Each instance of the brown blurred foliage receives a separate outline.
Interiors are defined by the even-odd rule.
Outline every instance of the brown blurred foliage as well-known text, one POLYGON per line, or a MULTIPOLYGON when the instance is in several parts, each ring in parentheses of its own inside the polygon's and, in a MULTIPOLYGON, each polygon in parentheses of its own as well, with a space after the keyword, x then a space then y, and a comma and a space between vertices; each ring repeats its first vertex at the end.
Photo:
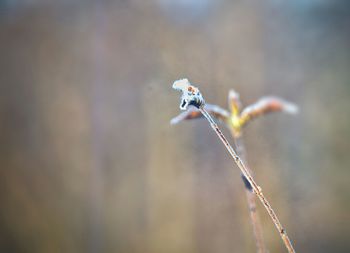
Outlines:
MULTIPOLYGON (((239 172, 205 122, 201 120, 170 126, 169 120, 178 113, 178 94, 171 90, 171 83, 176 79, 187 77, 202 90, 207 102, 225 107, 227 92, 231 87, 240 92, 243 103, 250 104, 261 96, 275 94, 297 103, 301 107, 299 116, 273 115, 255 121, 245 129, 249 161, 258 181, 285 225, 298 252, 349 252, 350 212, 349 164, 350 119, 346 116, 350 103, 349 69, 350 65, 350 5, 346 0, 248 1, 181 0, 59 1, 32 0, 24 1, 5 0, 0 2, 0 211, 0 252, 255 252, 254 243, 239 172)), ((268 248, 272 252, 283 252, 283 245, 265 211, 259 206, 268 248)))

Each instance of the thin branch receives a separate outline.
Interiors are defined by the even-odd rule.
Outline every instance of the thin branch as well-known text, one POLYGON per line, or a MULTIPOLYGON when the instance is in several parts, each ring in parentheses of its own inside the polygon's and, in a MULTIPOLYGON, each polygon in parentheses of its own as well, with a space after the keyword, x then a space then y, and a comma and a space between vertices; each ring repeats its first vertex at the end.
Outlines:
MULTIPOLYGON (((252 187, 242 173, 242 179, 245 185, 246 196, 248 204, 249 212, 253 230, 255 240, 257 249, 257 252, 262 253, 263 253, 267 252, 265 243, 262 230, 260 219, 258 213, 257 214, 255 195, 253 191, 252 193, 252 187)), ((245 146, 242 139, 242 136, 235 136, 232 132, 232 135, 237 152, 237 153, 245 164, 247 168, 247 169, 252 175, 252 172, 249 167, 247 162, 246 155, 246 151, 245 146)))
POLYGON ((223 143, 233 159, 249 183, 252 187, 253 191, 258 197, 264 206, 270 216, 276 227, 289 253, 294 253, 295 251, 288 236, 286 231, 283 227, 278 218, 267 199, 265 197, 260 186, 256 183, 248 169, 229 143, 224 135, 208 112, 204 108, 200 107, 199 109, 203 115, 208 121, 210 125, 215 132, 223 143))
MULTIPOLYGON (((289 253, 295 253, 294 249, 286 232, 268 201, 265 197, 260 186, 259 187, 253 178, 249 168, 243 163, 242 159, 238 156, 221 131, 209 113, 205 108, 205 102, 198 88, 191 85, 187 79, 183 79, 174 82, 173 87, 175 89, 182 91, 182 95, 181 99, 180 108, 182 110, 186 110, 190 104, 198 108, 199 110, 208 121, 213 129, 225 146, 244 176, 243 179, 247 180, 247 185, 251 187, 253 192, 257 195, 259 199, 262 203, 270 216, 278 231, 289 253)), ((273 106, 264 111, 264 109, 262 112, 256 109, 265 108, 262 105, 270 104, 265 101, 260 101, 260 105, 258 102, 254 109, 250 110, 247 115, 257 116, 276 108, 273 106), (255 115, 254 112, 258 113, 255 115)), ((252 118, 248 116, 247 121, 252 118)))
MULTIPOLYGON (((252 224, 254 237, 257 250, 257 253, 266 253, 266 247, 264 241, 260 220, 257 211, 256 206, 255 195, 252 191, 251 187, 243 175, 242 174, 242 179, 244 183, 249 212, 249 216, 252 224)), ((245 162, 245 151, 244 144, 240 142, 241 137, 236 137, 233 129, 231 124, 227 124, 229 117, 229 112, 215 105, 211 105, 205 104, 204 107, 214 118, 219 119, 226 123, 227 127, 231 130, 233 139, 234 139, 238 154, 239 154, 245 162)), ((184 120, 196 119, 204 117, 202 113, 195 107, 189 107, 187 110, 181 113, 170 121, 171 124, 176 124, 184 120)), ((234 103, 229 104, 231 111, 236 110, 236 114, 238 114, 240 110, 238 107, 239 100, 239 96, 234 96, 235 100, 234 103)), ((232 97, 233 92, 230 92, 230 96, 229 100, 230 102, 232 97)))

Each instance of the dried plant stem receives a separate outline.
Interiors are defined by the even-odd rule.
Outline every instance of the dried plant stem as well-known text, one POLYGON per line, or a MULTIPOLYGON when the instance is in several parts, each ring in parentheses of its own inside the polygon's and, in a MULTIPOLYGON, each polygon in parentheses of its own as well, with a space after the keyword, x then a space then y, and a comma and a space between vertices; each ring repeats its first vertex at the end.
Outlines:
POLYGON ((266 247, 264 241, 261 225, 259 217, 256 210, 256 204, 255 197, 254 193, 246 189, 246 194, 248 205, 250 216, 251 221, 253 229, 254 236, 256 244, 257 252, 260 253, 266 253, 266 247))
POLYGON ((251 186, 254 192, 258 197, 264 206, 270 216, 278 231, 289 253, 294 253, 295 251, 287 234, 285 229, 283 227, 274 211, 269 203, 263 194, 261 187, 257 185, 250 172, 241 159, 236 153, 223 134, 215 122, 207 111, 203 107, 199 107, 199 110, 208 121, 213 129, 225 146, 228 151, 247 180, 251 186))
MULTIPOLYGON (((265 253, 267 252, 266 247, 264 240, 261 224, 259 216, 257 212, 256 205, 255 194, 251 191, 250 187, 245 186, 246 195, 249 211, 250 217, 253 229, 254 236, 257 250, 258 253, 265 253)), ((247 163, 246 156, 246 150, 241 135, 238 136, 233 133, 233 129, 231 127, 232 136, 236 149, 237 154, 242 160, 245 164, 250 174, 252 174, 252 172, 249 167, 247 163)), ((243 179, 244 175, 242 175, 242 179, 245 181, 247 179, 243 179)))

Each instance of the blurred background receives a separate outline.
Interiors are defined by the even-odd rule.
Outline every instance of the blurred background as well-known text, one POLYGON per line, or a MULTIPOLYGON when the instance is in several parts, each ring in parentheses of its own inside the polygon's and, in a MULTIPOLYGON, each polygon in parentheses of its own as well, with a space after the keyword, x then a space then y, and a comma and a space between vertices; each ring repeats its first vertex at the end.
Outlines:
MULTIPOLYGON (((298 104, 301 112, 296 116, 275 114, 260 118, 250 124, 244 132, 249 162, 259 183, 285 226, 298 252, 350 252, 350 186, 349 181, 350 119, 348 113, 350 102, 350 2, 345 0, 234 0, 135 0, 101 1, 0 0, 0 252, 160 252, 256 252, 243 185, 238 170, 205 120, 188 121, 172 127, 168 121, 179 113, 179 93, 170 88, 174 80, 185 77, 201 88, 207 102, 227 107, 227 92, 232 88, 239 92, 245 106, 266 95, 276 95, 298 104)), ((262 206, 257 203, 269 252, 285 252, 281 239, 262 206)))

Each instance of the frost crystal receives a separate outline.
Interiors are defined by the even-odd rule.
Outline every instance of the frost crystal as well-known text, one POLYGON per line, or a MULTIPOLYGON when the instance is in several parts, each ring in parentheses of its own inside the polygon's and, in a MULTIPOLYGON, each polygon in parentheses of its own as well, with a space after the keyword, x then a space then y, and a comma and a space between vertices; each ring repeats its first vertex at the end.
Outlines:
POLYGON ((183 91, 182 92, 182 93, 180 105, 180 109, 182 110, 186 110, 189 105, 192 105, 198 108, 200 108, 204 106, 205 102, 198 88, 191 85, 188 79, 181 79, 174 82, 172 87, 177 90, 183 91))

